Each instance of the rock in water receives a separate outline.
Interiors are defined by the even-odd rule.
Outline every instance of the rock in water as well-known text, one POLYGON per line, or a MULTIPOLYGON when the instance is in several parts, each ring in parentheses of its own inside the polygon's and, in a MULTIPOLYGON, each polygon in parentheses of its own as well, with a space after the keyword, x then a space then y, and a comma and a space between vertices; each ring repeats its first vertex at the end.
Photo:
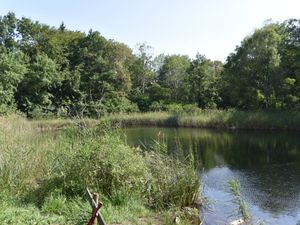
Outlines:
POLYGON ((244 224, 244 220, 242 219, 237 219, 239 220, 235 220, 230 223, 230 225, 243 225, 244 224))

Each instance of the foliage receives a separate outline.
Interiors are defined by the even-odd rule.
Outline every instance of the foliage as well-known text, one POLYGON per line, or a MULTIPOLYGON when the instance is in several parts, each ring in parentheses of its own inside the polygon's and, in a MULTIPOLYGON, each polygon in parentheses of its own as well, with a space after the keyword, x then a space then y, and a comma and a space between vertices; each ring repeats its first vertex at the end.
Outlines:
POLYGON ((159 72, 159 83, 160 83, 162 87, 169 88, 171 91, 171 97, 170 101, 177 102, 185 102, 187 101, 186 96, 187 89, 185 89, 189 87, 185 84, 188 75, 187 71, 190 65, 190 60, 187 56, 175 55, 171 55, 173 56, 169 56, 165 57, 164 62, 159 72))
POLYGON ((6 52, 6 50, 0 51, 0 109, 0 114, 5 112, 7 109, 15 107, 15 101, 14 96, 17 90, 18 85, 22 80, 27 70, 26 63, 27 59, 23 53, 19 51, 15 52, 6 52))
POLYGON ((57 65, 46 55, 38 55, 34 63, 31 64, 28 71, 25 75, 22 81, 19 86, 18 92, 16 94, 18 101, 19 108, 28 114, 28 116, 32 116, 36 111, 41 112, 37 114, 47 114, 54 111, 53 101, 52 103, 53 96, 50 90, 55 87, 61 81, 57 78, 58 76, 57 65))
POLYGON ((0 18, 0 113, 5 114, 18 110, 30 117, 46 117, 61 116, 65 117, 84 116, 98 118, 108 113, 168 110, 168 105, 178 104, 185 105, 196 105, 202 109, 217 109, 236 108, 244 110, 251 110, 298 109, 300 105, 300 66, 299 61, 300 43, 299 39, 300 29, 299 20, 291 19, 282 23, 269 23, 246 37, 228 57, 226 63, 211 60, 198 53, 194 59, 184 55, 153 55, 153 48, 145 43, 139 44, 135 52, 125 44, 112 40, 108 40, 97 31, 90 30, 86 33, 69 30, 64 23, 55 28, 25 17, 17 18, 15 14, 11 12, 0 18))
POLYGON ((228 97, 233 105, 243 109, 276 108, 281 104, 278 98, 278 93, 282 80, 282 76, 280 72, 280 65, 281 61, 280 50, 281 44, 284 38, 284 34, 282 31, 280 26, 276 24, 271 24, 260 29, 256 30, 252 36, 248 37, 243 41, 241 46, 237 47, 236 52, 230 55, 225 66, 224 75, 226 89, 228 97))
POLYGON ((220 102, 219 91, 218 84, 222 70, 222 63, 217 61, 213 62, 205 58, 204 56, 197 54, 196 59, 192 61, 191 66, 189 70, 189 82, 191 90, 190 93, 190 102, 194 103, 195 101, 199 107, 204 108, 216 108, 218 103, 220 102))

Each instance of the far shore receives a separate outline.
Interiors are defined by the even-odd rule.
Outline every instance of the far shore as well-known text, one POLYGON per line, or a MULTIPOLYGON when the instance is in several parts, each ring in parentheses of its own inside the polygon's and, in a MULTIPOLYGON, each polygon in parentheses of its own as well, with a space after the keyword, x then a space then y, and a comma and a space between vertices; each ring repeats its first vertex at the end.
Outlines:
POLYGON ((114 126, 125 127, 137 127, 141 126, 152 127, 166 127, 199 128, 224 129, 237 130, 277 130, 300 131, 300 113, 296 111, 289 112, 285 111, 268 112, 260 111, 253 112, 249 111, 223 110, 203 110, 201 111, 192 113, 184 112, 156 112, 134 113, 125 114, 125 113, 105 115, 97 119, 93 118, 60 118, 38 119, 31 120, 41 131, 58 130, 71 126, 88 126, 86 127, 96 126, 100 123, 108 123, 114 126))

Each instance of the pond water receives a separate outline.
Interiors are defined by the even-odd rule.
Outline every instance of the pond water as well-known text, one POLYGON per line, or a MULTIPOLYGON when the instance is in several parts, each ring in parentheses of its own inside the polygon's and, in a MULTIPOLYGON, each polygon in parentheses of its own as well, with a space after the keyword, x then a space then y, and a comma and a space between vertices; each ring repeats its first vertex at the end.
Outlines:
POLYGON ((242 194, 246 201, 254 224, 294 225, 300 224, 300 133, 280 132, 244 131, 222 131, 202 129, 172 128, 126 128, 127 144, 135 146, 139 146, 142 148, 147 148, 153 144, 155 140, 163 141, 167 146, 169 154, 174 155, 180 158, 184 158, 193 153, 195 164, 199 169, 199 173, 202 178, 202 189, 204 194, 207 199, 206 203, 202 210, 202 214, 206 225, 224 225, 231 221, 242 217, 238 212, 238 206, 234 202, 228 183, 231 179, 236 179, 240 181, 242 194))

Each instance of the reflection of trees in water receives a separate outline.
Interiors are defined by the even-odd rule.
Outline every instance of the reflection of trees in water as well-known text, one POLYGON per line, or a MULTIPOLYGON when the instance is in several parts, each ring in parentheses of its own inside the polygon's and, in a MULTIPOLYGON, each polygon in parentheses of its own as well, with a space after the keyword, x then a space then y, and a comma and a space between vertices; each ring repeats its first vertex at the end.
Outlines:
POLYGON ((246 198, 254 204, 265 210, 276 214, 287 210, 291 212, 300 208, 299 204, 300 200, 300 144, 299 133, 238 131, 224 131, 193 129, 146 129, 142 130, 136 130, 135 136, 143 136, 144 140, 149 140, 149 136, 155 139, 158 130, 165 134, 170 154, 175 155, 180 158, 186 158, 189 154, 193 154, 195 163, 207 169, 225 165, 237 174, 241 183, 246 198))
MULTIPOLYGON (((239 169, 263 167, 267 165, 282 164, 293 162, 300 162, 300 141, 296 135, 289 135, 284 133, 244 132, 246 131, 232 132, 225 132, 208 131, 206 130, 202 132, 198 130, 198 132, 191 133, 193 146, 196 156, 203 164, 204 168, 210 168, 221 165, 215 160, 222 158, 224 162, 230 167, 239 169)), ((185 142, 184 136, 181 141, 185 142)))
POLYGON ((271 165, 267 167, 262 167, 258 169, 242 171, 240 174, 239 179, 243 181, 241 181, 243 187, 243 191, 246 197, 254 204, 265 210, 269 211, 275 214, 279 214, 285 211, 292 213, 296 213, 300 208, 299 201, 300 203, 300 172, 293 162, 289 164, 283 164, 271 165))
POLYGON ((297 134, 255 132, 223 132, 207 131, 203 132, 199 131, 198 133, 192 135, 193 148, 196 149, 197 158, 205 168, 212 168, 219 166, 226 165, 233 170, 238 172, 246 198, 263 209, 276 214, 286 210, 290 212, 294 210, 294 212, 299 209, 300 195, 299 191, 300 183, 300 141, 297 134))

